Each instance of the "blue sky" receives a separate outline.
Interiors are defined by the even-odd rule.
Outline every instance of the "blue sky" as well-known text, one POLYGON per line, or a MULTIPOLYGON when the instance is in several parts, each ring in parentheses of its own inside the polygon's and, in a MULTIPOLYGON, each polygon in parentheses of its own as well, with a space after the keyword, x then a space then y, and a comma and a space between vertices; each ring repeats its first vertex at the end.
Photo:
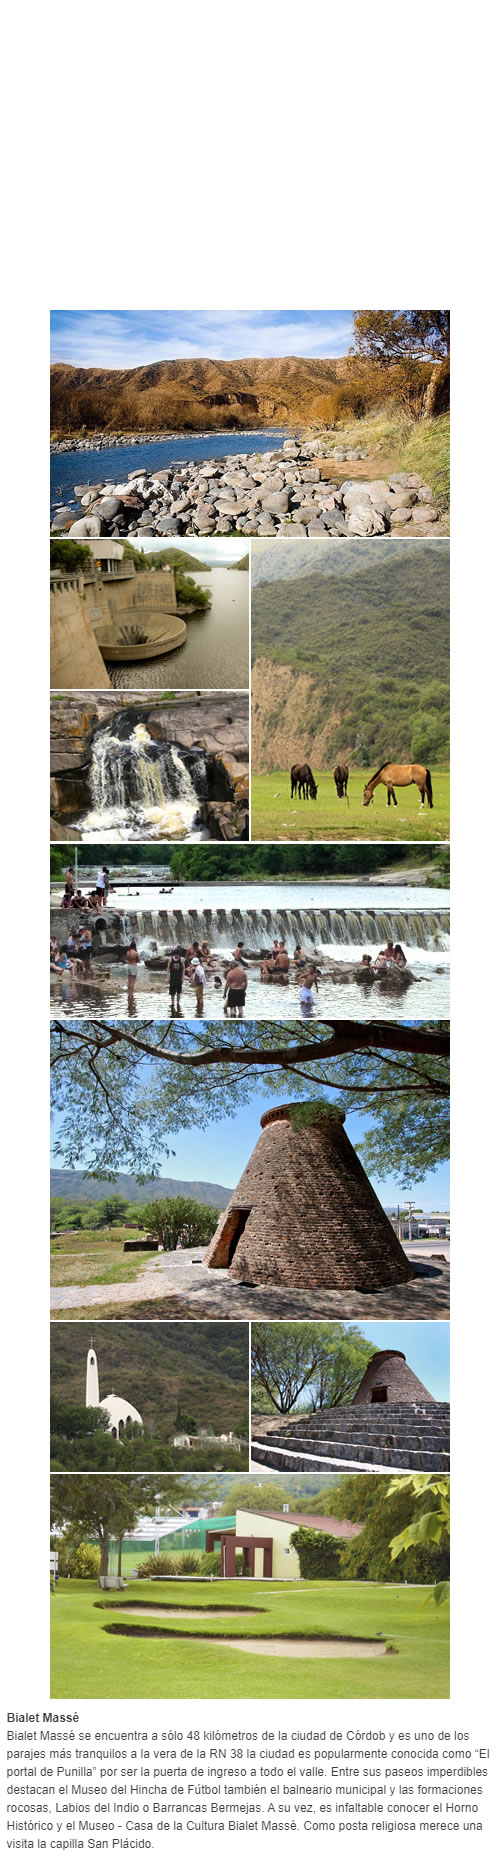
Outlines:
POLYGON ((51 314, 51 361, 83 366, 121 369, 146 365, 155 361, 201 357, 220 359, 297 356, 322 358, 344 356, 353 340, 353 312, 338 310, 253 310, 249 311, 227 310, 201 311, 54 310, 51 314))
MULTIPOLYGON (((449 1400, 449 1324, 445 1322, 383 1322, 357 1323, 362 1335, 378 1349, 395 1348, 405 1355, 408 1365, 422 1382, 427 1391, 438 1400, 449 1400)), ((307 1407, 307 1389, 298 1404, 307 1407)))
MULTIPOLYGON (((271 1107, 271 1099, 256 1090, 251 1104, 239 1108, 234 1118, 218 1122, 211 1122, 206 1129, 196 1127, 173 1134, 171 1154, 158 1157, 160 1175, 182 1180, 204 1180, 232 1188, 236 1185, 260 1134, 260 1116, 271 1107)), ((437 1170, 403 1194, 391 1172, 383 1181, 372 1175, 373 1186, 384 1206, 403 1204, 409 1196, 424 1210, 447 1210, 449 1206, 449 1165, 443 1162, 437 1170)), ((355 1146, 366 1132, 366 1119, 353 1112, 346 1119, 346 1131, 355 1146)), ((61 1167, 61 1159, 54 1156, 54 1165, 61 1167)))

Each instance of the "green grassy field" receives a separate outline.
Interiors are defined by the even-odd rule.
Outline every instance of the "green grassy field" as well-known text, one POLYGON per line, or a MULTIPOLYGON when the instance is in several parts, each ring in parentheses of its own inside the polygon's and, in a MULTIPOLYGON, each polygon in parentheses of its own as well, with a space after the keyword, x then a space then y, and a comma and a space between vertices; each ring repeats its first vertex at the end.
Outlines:
POLYGON ((421 1609, 425 1590, 403 1586, 327 1582, 271 1584, 242 1579, 210 1584, 187 1581, 159 1588, 158 1583, 133 1582, 122 1595, 132 1605, 143 1599, 156 1606, 168 1599, 172 1606, 256 1606, 264 1610, 233 1621, 214 1618, 208 1622, 171 1619, 168 1633, 158 1619, 149 1622, 160 1630, 157 1638, 121 1637, 106 1630, 106 1625, 123 1617, 109 1601, 92 1583, 60 1580, 52 1600, 51 1698, 67 1698, 385 1698, 448 1698, 449 1607, 421 1609), (195 1636, 202 1630, 219 1639, 228 1636, 313 1636, 384 1637, 398 1656, 356 1658, 297 1659, 245 1653, 210 1643, 195 1636))
POLYGON ((290 800, 290 770, 263 775, 253 774, 251 786, 251 840, 370 840, 413 840, 417 842, 448 841, 450 821, 449 771, 431 769, 434 806, 421 808, 418 788, 411 786, 397 791, 397 807, 387 805, 386 789, 381 785, 376 790, 372 804, 363 808, 362 795, 371 770, 351 770, 349 780, 349 805, 338 799, 332 772, 312 769, 318 788, 317 800, 290 800))
POLYGON ((155 1253, 139 1252, 124 1253, 124 1240, 146 1235, 129 1228, 115 1228, 100 1232, 80 1230, 69 1234, 56 1234, 51 1241, 51 1283, 53 1287, 63 1287, 67 1285, 104 1284, 135 1282, 150 1258, 154 1258, 155 1253))

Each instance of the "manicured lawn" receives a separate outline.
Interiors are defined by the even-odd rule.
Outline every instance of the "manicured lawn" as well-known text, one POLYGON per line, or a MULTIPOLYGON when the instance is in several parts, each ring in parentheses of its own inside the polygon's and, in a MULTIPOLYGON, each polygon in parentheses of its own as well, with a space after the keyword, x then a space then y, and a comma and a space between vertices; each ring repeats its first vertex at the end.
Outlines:
POLYGON ((373 769, 351 771, 349 779, 349 805, 338 799, 332 772, 312 769, 319 788, 316 800, 290 800, 290 769, 265 775, 253 774, 251 786, 251 840, 343 840, 394 841, 411 839, 418 843, 429 841, 448 841, 450 824, 449 771, 431 769, 434 805, 421 808, 418 790, 414 785, 397 791, 397 805, 388 806, 385 788, 381 784, 375 791, 373 802, 364 808, 362 804, 363 789, 373 769))
MULTIPOLYGON (((215 1617, 206 1622, 171 1619, 168 1634, 158 1619, 149 1622, 160 1630, 158 1638, 122 1637, 107 1631, 105 1626, 121 1617, 115 1607, 95 1603, 121 1597, 102 1594, 93 1583, 60 1580, 52 1600, 51 1698, 385 1698, 448 1698, 449 1608, 420 1607, 426 1591, 412 1587, 330 1582, 273 1584, 239 1579, 233 1582, 131 1582, 121 1598, 132 1606, 140 1600, 186 1607, 256 1606, 265 1610, 233 1621, 215 1617), (206 1630, 217 1639, 233 1633, 238 1637, 300 1635, 386 1638, 398 1655, 361 1659, 264 1657, 213 1645, 195 1635, 206 1630)), ((137 1628, 142 1622, 137 1618, 129 1622, 137 1628)))

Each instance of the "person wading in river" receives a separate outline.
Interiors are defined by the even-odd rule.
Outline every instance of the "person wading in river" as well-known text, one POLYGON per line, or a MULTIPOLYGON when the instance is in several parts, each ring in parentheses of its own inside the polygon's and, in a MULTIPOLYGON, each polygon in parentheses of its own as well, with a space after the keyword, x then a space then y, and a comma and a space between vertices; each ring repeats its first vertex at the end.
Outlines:
POLYGON ((224 992, 224 1000, 227 1004, 228 1011, 230 1017, 243 1017, 247 984, 247 973, 239 960, 233 962, 226 976, 224 992))
POLYGON ((169 988, 172 1016, 179 1016, 181 1011, 180 1003, 184 973, 184 965, 182 956, 179 950, 176 950, 170 959, 169 968, 169 988))
POLYGON ((138 954, 137 947, 135 940, 131 939, 126 956, 128 970, 127 975, 129 999, 133 999, 138 968, 140 958, 138 954))
POLYGON ((190 979, 196 994, 196 1012, 197 1016, 203 1015, 204 997, 204 988, 206 981, 205 972, 199 959, 196 959, 191 969, 190 979))

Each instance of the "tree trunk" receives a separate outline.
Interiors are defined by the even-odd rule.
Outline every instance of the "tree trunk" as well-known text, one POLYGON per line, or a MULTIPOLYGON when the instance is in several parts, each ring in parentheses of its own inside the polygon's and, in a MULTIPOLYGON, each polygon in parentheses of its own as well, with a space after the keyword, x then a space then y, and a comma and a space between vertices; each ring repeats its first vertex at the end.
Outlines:
POLYGON ((118 1542, 118 1564, 117 1569, 118 1577, 121 1577, 122 1569, 122 1538, 120 1535, 118 1542))
POLYGON ((99 1572, 99 1579, 108 1574, 109 1550, 109 1538, 108 1534, 103 1532, 101 1538, 101 1558, 99 1572))
POLYGON ((446 358, 435 365, 432 370, 425 395, 423 411, 423 417, 427 419, 449 410, 450 400, 450 360, 446 358))

